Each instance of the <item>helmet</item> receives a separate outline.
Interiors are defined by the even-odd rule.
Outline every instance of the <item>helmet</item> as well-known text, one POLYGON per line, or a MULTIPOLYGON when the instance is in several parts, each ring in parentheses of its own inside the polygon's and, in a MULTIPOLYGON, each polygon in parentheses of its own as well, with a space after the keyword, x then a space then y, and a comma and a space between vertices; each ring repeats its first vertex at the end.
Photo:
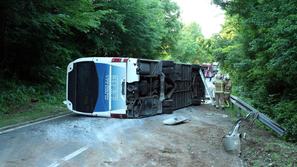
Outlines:
POLYGON ((225 78, 226 80, 230 80, 230 78, 229 74, 226 74, 225 78))

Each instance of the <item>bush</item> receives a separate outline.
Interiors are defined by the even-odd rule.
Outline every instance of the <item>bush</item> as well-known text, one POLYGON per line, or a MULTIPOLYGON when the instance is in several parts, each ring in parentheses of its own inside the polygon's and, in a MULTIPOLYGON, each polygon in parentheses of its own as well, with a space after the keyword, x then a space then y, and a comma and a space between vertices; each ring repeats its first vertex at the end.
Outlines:
POLYGON ((48 86, 36 85, 29 84, 31 85, 29 85, 19 81, 11 80, 0 80, 0 114, 13 114, 13 112, 18 112, 18 110, 22 109, 22 107, 35 104, 35 103, 39 103, 44 102, 50 104, 55 104, 62 103, 63 100, 65 96, 64 95, 64 87, 60 86, 53 87, 49 88, 48 86))
POLYGON ((297 104, 297 100, 293 100, 295 101, 282 101, 278 103, 278 104, 274 106, 273 111, 276 121, 282 125, 287 130, 288 134, 289 140, 292 140, 297 141, 297 116, 296 112, 297 104))

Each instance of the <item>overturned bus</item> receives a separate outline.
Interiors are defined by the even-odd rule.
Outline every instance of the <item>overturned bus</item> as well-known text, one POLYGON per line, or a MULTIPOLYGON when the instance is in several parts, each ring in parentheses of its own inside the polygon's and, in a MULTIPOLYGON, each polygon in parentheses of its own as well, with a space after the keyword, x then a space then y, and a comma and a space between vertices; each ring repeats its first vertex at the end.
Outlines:
POLYGON ((199 70, 201 66, 190 64, 179 64, 172 61, 152 60, 133 58, 105 57, 90 57, 78 59, 70 63, 67 68, 66 99, 64 102, 69 110, 75 113, 96 116, 122 118, 135 118, 149 116, 159 114, 169 114, 177 109, 192 105, 200 105, 204 98, 205 90, 199 70))

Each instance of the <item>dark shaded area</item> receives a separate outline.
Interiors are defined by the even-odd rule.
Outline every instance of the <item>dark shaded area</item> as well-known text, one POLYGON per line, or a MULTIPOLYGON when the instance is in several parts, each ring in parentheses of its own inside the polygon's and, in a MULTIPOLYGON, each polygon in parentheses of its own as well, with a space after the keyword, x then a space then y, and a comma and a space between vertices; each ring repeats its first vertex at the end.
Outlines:
POLYGON ((12 0, 0 2, 0 27, 1 39, 0 37, 1 60, 0 64, 1 70, 0 74, 1 78, 10 78, 12 75, 21 80, 25 80, 38 83, 47 83, 53 86, 58 82, 62 84, 60 75, 68 62, 76 58, 84 56, 125 56, 134 57, 153 58, 163 51, 162 46, 165 45, 168 52, 173 45, 173 42, 180 28, 178 19, 179 11, 175 3, 168 0, 133 1, 131 0, 126 1, 122 0, 118 1, 86 1, 82 0, 74 1, 58 0, 40 1, 31 0, 27 1, 21 0, 21 1, 12 0))

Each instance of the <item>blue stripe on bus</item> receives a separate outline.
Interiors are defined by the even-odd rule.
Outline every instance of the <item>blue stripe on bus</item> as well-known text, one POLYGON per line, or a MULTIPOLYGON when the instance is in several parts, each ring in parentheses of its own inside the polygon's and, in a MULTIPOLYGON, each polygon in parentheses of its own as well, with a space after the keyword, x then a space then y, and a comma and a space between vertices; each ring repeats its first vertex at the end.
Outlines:
POLYGON ((96 69, 98 77, 98 96, 94 112, 100 112, 109 111, 109 90, 110 92, 109 88, 110 80, 109 81, 110 73, 110 65, 108 64, 96 63, 96 69))

